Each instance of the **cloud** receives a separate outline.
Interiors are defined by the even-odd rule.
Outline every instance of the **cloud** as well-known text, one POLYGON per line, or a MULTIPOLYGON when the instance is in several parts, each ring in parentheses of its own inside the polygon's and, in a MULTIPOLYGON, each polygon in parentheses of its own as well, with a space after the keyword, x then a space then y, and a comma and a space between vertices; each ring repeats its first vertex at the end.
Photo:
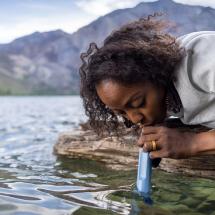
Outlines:
MULTIPOLYGON (((20 37, 24 35, 30 34, 36 31, 49 31, 57 29, 61 29, 69 33, 71 33, 77 30, 81 27, 88 24, 94 20, 99 16, 104 15, 112 11, 117 9, 128 8, 136 6, 139 2, 151 2, 157 0, 87 0, 61 0, 63 1, 55 0, 25 0, 21 1, 13 0, 9 1, 2 1, 0 4, 0 43, 4 43, 12 41, 15 38, 20 37), (49 2, 52 1, 52 4, 49 2), (9 3, 13 2, 13 4, 9 3)), ((208 6, 215 8, 215 1, 209 0, 173 0, 176 2, 193 5, 197 5, 208 6)))
MULTIPOLYGON (((121 1, 111 0, 76 0, 75 3, 78 7, 79 7, 84 11, 90 14, 93 14, 98 16, 106 14, 112 11, 117 9, 128 8, 136 6, 139 3, 144 1, 142 0, 125 0, 121 1)), ((147 0, 150 1, 156 1, 154 0, 147 0)))
POLYGON ((16 38, 24 36, 32 33, 36 31, 44 32, 45 31, 50 31, 58 29, 71 33, 77 30, 81 27, 88 24, 94 20, 97 16, 90 15, 82 11, 76 6, 75 6, 73 1, 69 0, 62 0, 62 2, 55 0, 51 0, 53 4, 47 4, 50 3, 50 0, 25 0, 18 2, 14 2, 18 0, 9 0, 14 1, 12 6, 7 2, 0 2, 0 43, 6 43, 10 42, 16 38), (8 15, 11 14, 11 16, 8 15))
MULTIPOLYGON (((91 14, 99 16, 106 14, 114 10, 119 9, 133 7, 137 5, 138 3, 143 2, 149 2, 158 1, 156 0, 122 0, 124 1, 117 0, 119 1, 113 0, 75 0, 75 4, 84 11, 90 14, 91 14)), ((194 5, 209 6, 215 8, 215 1, 207 0, 174 0, 175 2, 187 4, 192 5, 194 5)))
POLYGON ((61 29, 69 33, 73 32, 77 30, 82 26, 88 24, 90 20, 83 16, 84 17, 78 17, 75 22, 71 22, 74 18, 72 15, 71 16, 67 16, 66 19, 63 16, 59 17, 56 16, 51 19, 48 16, 47 18, 43 17, 37 17, 39 18, 32 17, 27 20, 21 20, 18 22, 11 24, 13 25, 12 27, 6 23, 2 23, 0 26, 0 33, 1 31, 0 38, 0 43, 6 43, 10 42, 15 38, 21 37, 21 36, 30 34, 36 31, 40 31, 42 32, 54 30, 59 29, 61 29))
POLYGON ((194 5, 207 6, 214 8, 215 8, 215 1, 213 0, 173 0, 176 2, 190 5, 194 5))

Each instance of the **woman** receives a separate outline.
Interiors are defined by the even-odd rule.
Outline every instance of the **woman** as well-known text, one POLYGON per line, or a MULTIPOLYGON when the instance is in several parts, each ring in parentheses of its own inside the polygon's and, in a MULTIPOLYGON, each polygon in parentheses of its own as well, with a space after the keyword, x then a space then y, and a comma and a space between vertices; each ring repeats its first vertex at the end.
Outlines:
POLYGON ((121 119, 128 128, 134 125, 142 125, 142 134, 139 138, 138 145, 146 151, 149 151, 152 159, 165 157, 176 158, 186 158, 206 154, 215 154, 215 131, 211 130, 206 132, 197 133, 191 132, 182 132, 177 129, 168 128, 161 125, 170 115, 179 117, 184 124, 193 125, 198 124, 203 125, 209 128, 215 128, 215 32, 211 31, 200 32, 196 32, 185 35, 176 39, 165 32, 165 22, 157 20, 150 15, 147 19, 143 19, 127 24, 116 31, 106 38, 102 47, 98 48, 95 43, 91 43, 88 52, 81 56, 83 63, 80 69, 81 83, 81 95, 83 99, 85 110, 89 118, 92 128, 99 133, 105 130, 111 131, 118 129, 121 119))

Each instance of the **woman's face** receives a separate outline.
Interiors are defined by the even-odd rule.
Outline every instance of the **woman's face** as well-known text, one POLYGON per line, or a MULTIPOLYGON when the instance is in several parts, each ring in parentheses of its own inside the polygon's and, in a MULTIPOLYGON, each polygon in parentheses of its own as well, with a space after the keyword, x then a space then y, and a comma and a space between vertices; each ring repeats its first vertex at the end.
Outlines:
POLYGON ((162 88, 158 88, 154 85, 149 82, 145 82, 136 84, 128 85, 124 85, 116 81, 112 80, 103 80, 96 86, 96 90, 99 97, 103 103, 107 106, 117 115, 121 115, 133 122, 135 124, 140 123, 144 125, 152 125, 163 122, 166 116, 165 94, 165 90, 162 88))

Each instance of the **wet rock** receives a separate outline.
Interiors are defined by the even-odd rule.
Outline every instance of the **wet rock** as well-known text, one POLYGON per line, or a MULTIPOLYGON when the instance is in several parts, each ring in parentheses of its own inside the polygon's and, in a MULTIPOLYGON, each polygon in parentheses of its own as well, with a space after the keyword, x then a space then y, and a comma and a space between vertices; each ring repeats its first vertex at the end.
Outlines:
POLYGON ((179 202, 180 198, 181 198, 181 194, 180 194, 173 192, 167 192, 163 191, 161 195, 159 197, 160 201, 167 202, 179 202))
POLYGON ((165 205, 165 209, 169 209, 167 210, 174 212, 174 214, 182 214, 180 213, 188 214, 194 211, 192 211, 192 210, 185 205, 181 204, 176 204, 174 205, 165 205))
POLYGON ((197 194, 198 193, 206 197, 207 197, 213 194, 214 192, 214 188, 211 187, 211 188, 204 187, 204 190, 203 187, 193 187, 195 188, 191 188, 193 192, 193 194, 197 194))
POLYGON ((194 212, 188 212, 184 213, 180 213, 180 215, 202 215, 202 213, 194 212))
POLYGON ((56 154, 82 158, 86 158, 95 160, 100 161, 104 163, 113 169, 132 169, 136 168, 137 162, 138 151, 138 147, 131 143, 135 143, 134 138, 131 134, 126 137, 126 142, 119 141, 117 137, 112 137, 99 138, 92 130, 85 131, 78 129, 73 132, 69 132, 61 134, 56 145, 55 144, 54 151, 56 154))
POLYGON ((195 157, 188 159, 182 159, 178 160, 170 159, 162 159, 162 161, 160 165, 160 168, 168 172, 175 173, 180 173, 190 175, 195 175, 200 177, 215 178, 215 164, 214 166, 215 156, 213 155, 206 155, 208 156, 195 157))
POLYGON ((209 214, 213 212, 214 212, 214 207, 215 201, 206 201, 208 202, 204 201, 206 202, 201 203, 197 208, 198 211, 204 214, 209 214))
MULTIPOLYGON (((138 156, 138 148, 136 144, 137 140, 137 136, 134 135, 131 129, 124 129, 123 140, 118 138, 115 136, 111 137, 107 136, 102 138, 98 136, 91 130, 87 124, 85 124, 78 129, 68 132, 62 133, 54 147, 54 153, 59 155, 63 155, 78 158, 85 158, 95 160, 102 162, 107 166, 113 169, 120 169, 124 170, 135 169, 137 168, 138 156)), ((202 177, 215 178, 215 155, 206 155, 208 156, 195 157, 187 159, 182 159, 178 160, 174 159, 162 159, 159 168, 168 172, 179 173, 187 175, 193 175, 202 177)), ((183 124, 179 121, 173 119, 165 122, 166 126, 171 128, 176 127, 183 131, 192 130, 192 132, 197 132, 206 131, 209 129, 202 126, 188 126, 183 124)))
POLYGON ((210 194, 207 198, 208 201, 214 201, 215 203, 215 193, 214 192, 210 194))
POLYGON ((188 197, 181 201, 182 204, 184 204, 190 208, 196 207, 196 205, 200 205, 199 204, 203 202, 200 200, 201 199, 191 197, 188 197))

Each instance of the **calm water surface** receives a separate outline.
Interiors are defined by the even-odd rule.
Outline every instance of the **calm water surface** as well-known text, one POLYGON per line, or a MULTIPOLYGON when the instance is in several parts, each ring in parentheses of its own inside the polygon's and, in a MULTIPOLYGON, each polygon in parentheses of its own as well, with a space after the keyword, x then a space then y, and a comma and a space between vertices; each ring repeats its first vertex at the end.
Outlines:
POLYGON ((136 171, 122 172, 124 171, 114 171, 107 169, 100 163, 94 161, 82 160, 78 160, 69 158, 57 157, 53 154, 53 146, 56 142, 60 132, 71 130, 77 127, 79 122, 85 120, 79 97, 0 97, 0 214, 28 215, 45 214, 59 215, 64 214, 85 215, 100 214, 131 214, 135 215, 144 214, 160 215, 177 214, 183 215, 187 214, 198 215, 202 214, 215 215, 215 181, 211 180, 187 177, 182 177, 177 175, 169 174, 156 170, 153 173, 153 190, 152 197, 155 203, 152 207, 145 205, 139 197, 133 192, 132 192, 136 178, 136 171))

